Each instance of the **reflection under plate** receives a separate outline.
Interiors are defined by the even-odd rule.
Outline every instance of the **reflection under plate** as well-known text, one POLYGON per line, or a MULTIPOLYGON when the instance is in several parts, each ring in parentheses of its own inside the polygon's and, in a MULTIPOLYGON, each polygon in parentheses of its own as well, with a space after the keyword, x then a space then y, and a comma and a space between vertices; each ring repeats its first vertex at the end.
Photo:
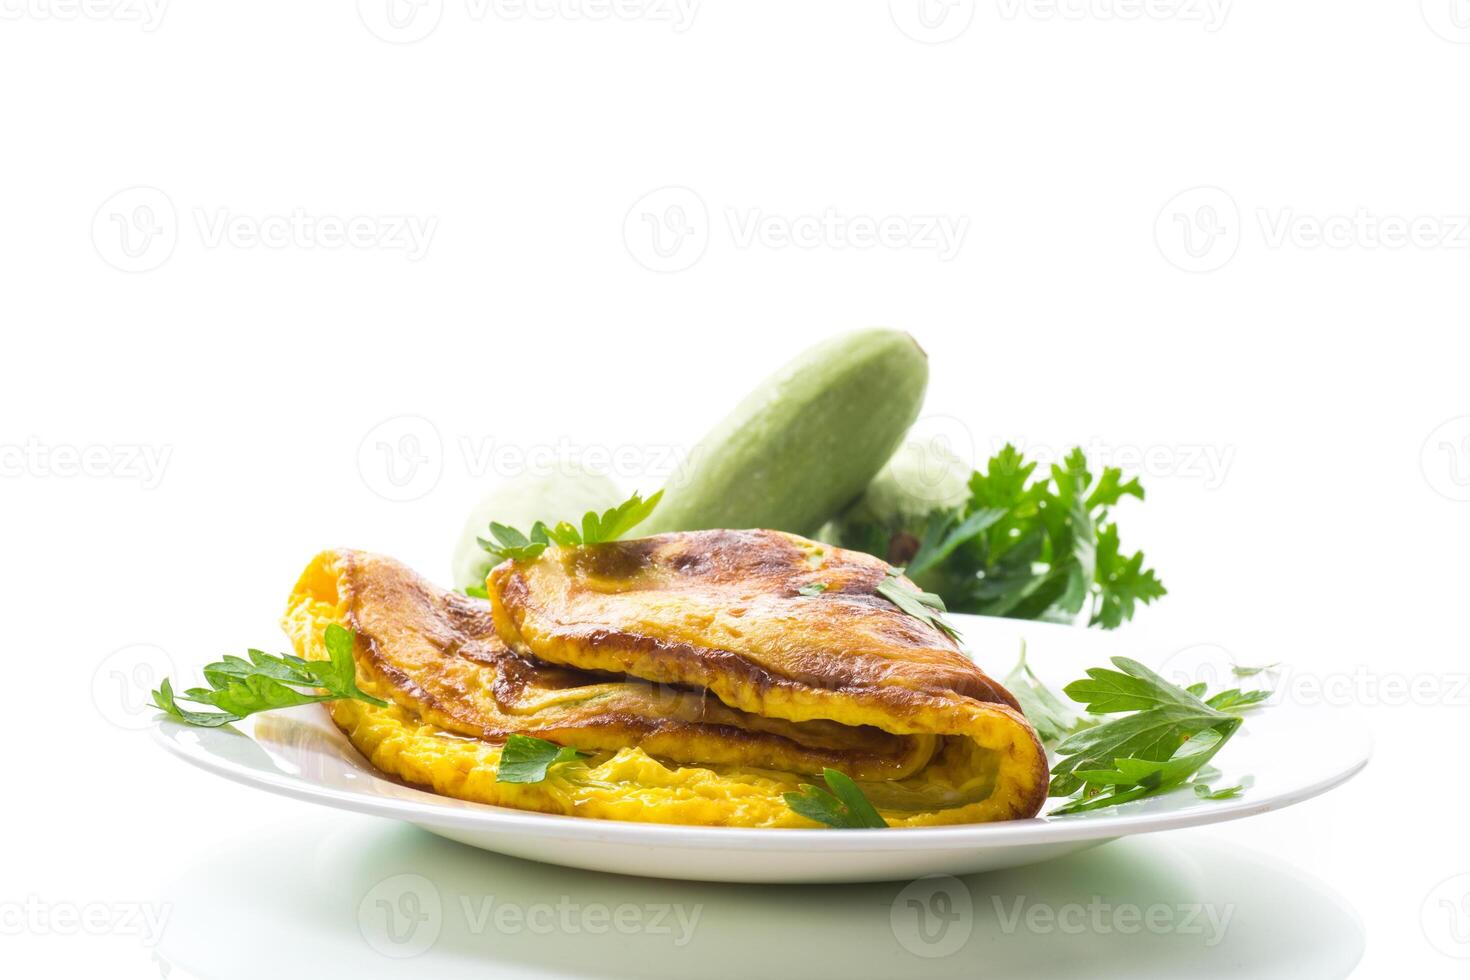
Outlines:
POLYGON ((174 914, 158 953, 165 976, 218 980, 339 976, 373 977, 408 971, 439 979, 498 977, 747 977, 773 975, 850 980, 857 977, 1159 977, 1341 978, 1348 975, 1362 955, 1365 940, 1359 919, 1340 899, 1292 867, 1211 839, 1207 830, 1124 840, 1038 866, 912 883, 762 886, 684 882, 619 876, 532 863, 463 846, 401 824, 344 813, 256 836, 213 854, 167 887, 174 914))

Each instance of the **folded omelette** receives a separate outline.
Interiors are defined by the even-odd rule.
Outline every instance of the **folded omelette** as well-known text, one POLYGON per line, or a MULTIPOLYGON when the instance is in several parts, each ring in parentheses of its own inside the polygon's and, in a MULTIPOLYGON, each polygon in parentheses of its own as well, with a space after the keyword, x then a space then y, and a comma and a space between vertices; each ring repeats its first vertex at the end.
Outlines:
POLYGON ((877 593, 888 571, 885 561, 780 532, 712 530, 545 551, 535 559, 506 561, 489 572, 487 602, 436 587, 392 559, 355 551, 327 551, 310 562, 291 595, 284 623, 300 657, 325 659, 323 631, 334 622, 354 631, 358 684, 389 707, 342 699, 325 705, 335 723, 376 769, 414 785, 459 799, 566 815, 663 823, 760 827, 816 827, 782 799, 829 767, 850 775, 892 827, 1021 819, 1037 814, 1047 794, 1045 753, 1011 695, 976 666, 947 635, 877 593), (496 782, 501 747, 510 734, 530 735, 591 754, 581 761, 555 766, 540 784, 496 782))

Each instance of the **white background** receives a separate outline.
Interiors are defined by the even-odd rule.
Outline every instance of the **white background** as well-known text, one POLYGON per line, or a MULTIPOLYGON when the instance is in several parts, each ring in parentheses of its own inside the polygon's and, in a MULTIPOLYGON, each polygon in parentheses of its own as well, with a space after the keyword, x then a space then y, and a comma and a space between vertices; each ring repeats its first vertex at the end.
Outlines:
MULTIPOLYGON (((641 468, 692 442, 764 375, 811 342, 862 325, 909 329, 931 355, 928 414, 983 455, 1006 438, 1052 453, 1076 443, 1134 458, 1150 497, 1119 512, 1125 545, 1144 548, 1171 594, 1138 617, 1141 628, 1341 680, 1378 741, 1368 772, 1326 798, 1226 828, 1113 845, 1139 860, 1179 862, 1190 892, 1280 910, 1279 948, 1163 944, 1145 959, 1166 976, 1270 961, 1295 976, 1342 976, 1361 948, 1361 976, 1463 976, 1470 929, 1470 878, 1465 837, 1465 557, 1470 541, 1470 336, 1467 331, 1470 8, 1463 0, 1281 4, 1106 0, 952 3, 751 2, 601 7, 409 3, 395 28, 381 3, 209 5, 0 1, 0 240, 5 378, 0 391, 0 580, 7 649, 0 959, 14 976, 235 976, 247 948, 282 977, 320 971, 323 953, 355 938, 354 897, 314 905, 308 882, 360 874, 359 848, 389 865, 431 845, 410 832, 260 796, 184 768, 148 742, 145 710, 119 699, 118 676, 149 682, 249 645, 281 649, 274 619, 297 570, 322 546, 346 545, 392 553, 442 581, 464 512, 508 464, 486 464, 477 447, 626 447, 641 468), (161 947, 104 920, 93 937, 16 918, 30 899, 48 908, 163 902, 175 916, 161 947), (377 443, 424 461, 404 486, 393 484, 377 443), (1328 905, 1362 921, 1340 935, 1312 930, 1328 905), (212 953, 184 966, 163 956, 170 943, 212 953), (924 230, 940 221, 964 234, 940 249, 924 230), (863 223, 884 220, 892 239, 875 244, 863 223)), ((815 975, 974 973, 996 953, 976 942, 952 959, 916 960, 888 941, 869 963, 842 963, 849 941, 885 919, 895 886, 768 893, 688 886, 717 934, 771 963, 763 937, 810 920, 815 975)), ((1011 938, 1000 960, 1086 976, 1139 975, 1138 944, 1097 939, 1101 954, 1072 962, 1045 936, 1011 938)), ((627 942, 583 949, 606 968, 677 976, 700 966, 689 952, 627 942)), ((488 865, 530 894, 659 890, 503 863, 488 865)), ((483 976, 558 966, 556 936, 511 963, 487 940, 483 976)), ((1077 871, 1079 900, 1109 881, 1077 871)))

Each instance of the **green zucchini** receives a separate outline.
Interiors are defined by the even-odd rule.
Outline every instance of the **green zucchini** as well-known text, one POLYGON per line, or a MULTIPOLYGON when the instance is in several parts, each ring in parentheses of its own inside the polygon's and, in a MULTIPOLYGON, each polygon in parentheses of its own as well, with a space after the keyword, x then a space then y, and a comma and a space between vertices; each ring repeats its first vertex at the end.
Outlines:
POLYGON ((700 442, 665 490, 665 497, 639 533, 726 528, 767 528, 811 535, 860 495, 893 454, 920 412, 928 379, 927 356, 908 333, 886 329, 869 329, 839 336, 806 351, 760 385, 700 442))

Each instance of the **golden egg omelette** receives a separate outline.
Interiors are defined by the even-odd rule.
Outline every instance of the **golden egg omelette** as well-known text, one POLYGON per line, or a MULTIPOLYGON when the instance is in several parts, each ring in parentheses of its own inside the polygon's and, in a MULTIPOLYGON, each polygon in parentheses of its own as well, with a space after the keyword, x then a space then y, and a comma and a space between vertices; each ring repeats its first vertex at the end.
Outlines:
POLYGON ((436 587, 393 559, 356 551, 324 551, 309 564, 291 594, 284 624, 300 657, 325 659, 323 632, 333 623, 353 630, 358 684, 389 706, 340 699, 325 706, 337 726, 374 767, 405 782, 458 799, 558 814, 633 821, 739 827, 818 827, 782 799, 830 768, 849 775, 892 827, 908 827, 1034 817, 1047 797, 1045 752, 1012 696, 974 664, 945 632, 896 606, 876 590, 890 572, 882 560, 773 530, 710 530, 575 547, 549 547, 534 559, 504 561, 488 574, 488 602, 436 587), (540 783, 499 782, 496 776, 503 744, 516 733, 579 749, 587 756, 552 768, 540 783))

